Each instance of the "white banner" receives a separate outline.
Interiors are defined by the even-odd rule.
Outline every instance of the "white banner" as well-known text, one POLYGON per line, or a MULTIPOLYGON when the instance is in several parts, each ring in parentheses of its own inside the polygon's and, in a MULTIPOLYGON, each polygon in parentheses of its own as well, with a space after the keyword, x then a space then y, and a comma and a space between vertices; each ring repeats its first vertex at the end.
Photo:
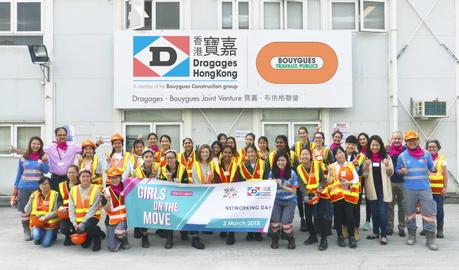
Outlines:
POLYGON ((338 31, 323 32, 289 31, 155 31, 144 32, 119 31, 115 33, 115 56, 114 81, 115 93, 114 104, 116 108, 268 108, 277 107, 281 108, 308 107, 315 108, 352 107, 352 48, 351 33, 338 31))

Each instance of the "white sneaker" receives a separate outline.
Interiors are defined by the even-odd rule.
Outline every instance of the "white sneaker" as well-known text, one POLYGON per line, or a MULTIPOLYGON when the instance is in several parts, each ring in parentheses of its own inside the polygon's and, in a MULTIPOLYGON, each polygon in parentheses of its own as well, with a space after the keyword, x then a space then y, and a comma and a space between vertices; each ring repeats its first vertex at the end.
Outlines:
POLYGON ((372 229, 372 228, 370 224, 370 222, 365 222, 364 226, 361 228, 365 231, 368 231, 372 229))

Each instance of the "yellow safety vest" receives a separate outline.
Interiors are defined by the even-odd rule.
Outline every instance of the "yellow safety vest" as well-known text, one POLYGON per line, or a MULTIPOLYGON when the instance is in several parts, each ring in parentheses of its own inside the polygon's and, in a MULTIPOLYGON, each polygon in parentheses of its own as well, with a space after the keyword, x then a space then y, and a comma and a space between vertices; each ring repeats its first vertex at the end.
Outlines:
POLYGON ((436 173, 430 173, 429 171, 429 176, 430 186, 433 194, 442 194, 444 186, 444 181, 443 170, 445 158, 444 156, 439 155, 435 161, 434 162, 436 163, 437 171, 436 173))

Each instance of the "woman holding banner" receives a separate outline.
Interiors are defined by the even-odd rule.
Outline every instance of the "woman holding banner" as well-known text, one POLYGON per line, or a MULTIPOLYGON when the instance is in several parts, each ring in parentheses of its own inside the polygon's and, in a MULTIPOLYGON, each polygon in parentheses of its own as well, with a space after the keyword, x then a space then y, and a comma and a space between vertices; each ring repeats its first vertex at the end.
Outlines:
MULTIPOLYGON (((159 180, 167 181, 177 183, 188 183, 188 176, 187 172, 186 167, 181 164, 177 159, 177 155, 175 151, 169 149, 165 154, 166 165, 159 168, 158 175, 159 180)), ((157 230, 162 232, 165 236, 166 240, 165 249, 171 249, 173 246, 173 230, 157 230)))
POLYGON ((269 178, 275 180, 277 184, 277 191, 272 213, 271 220, 272 241, 271 248, 275 249, 279 248, 279 239, 281 226, 287 238, 288 242, 288 249, 296 249, 295 240, 293 234, 293 224, 294 214, 297 203, 297 198, 296 191, 298 187, 298 182, 296 173, 292 169, 289 154, 285 151, 277 151, 273 163, 269 178))
MULTIPOLYGON (((233 154, 233 150, 230 146, 226 146, 223 148, 221 161, 215 164, 214 171, 215 169, 215 174, 214 182, 224 184, 236 182, 238 181, 238 166, 236 162, 232 161, 233 154)), ((233 232, 225 233, 227 232, 223 232, 219 234, 221 238, 226 238, 226 245, 233 245, 235 242, 235 233, 233 232)))
MULTIPOLYGON (((214 183, 214 165, 211 158, 211 149, 209 145, 205 144, 200 146, 197 152, 197 159, 194 163, 194 166, 192 172, 192 184, 210 184, 214 183)), ((192 246, 198 249, 204 249, 205 245, 201 242, 199 236, 199 232, 191 231, 190 234, 192 237, 192 246)))
POLYGON ((107 236, 107 245, 109 250, 115 252, 121 249, 130 249, 130 246, 128 242, 127 227, 127 221, 125 204, 123 192, 124 188, 124 185, 121 178, 123 173, 118 167, 113 167, 108 170, 107 175, 110 179, 111 184, 104 189, 104 197, 101 199, 103 207, 107 214, 105 221, 107 236))
MULTIPOLYGON (((154 162, 155 158, 155 153, 152 149, 148 148, 143 151, 142 158, 144 162, 141 166, 136 168, 134 176, 138 178, 145 178, 152 179, 156 178, 156 176, 160 167, 158 163, 154 162)), ((147 228, 140 228, 136 227, 134 230, 134 238, 139 239, 141 238, 143 248, 149 248, 150 246, 147 228)))
MULTIPOLYGON (((268 179, 269 175, 269 168, 267 164, 264 160, 258 158, 257 150, 255 146, 249 145, 246 149, 247 158, 245 162, 239 165, 239 173, 241 181, 254 181, 268 179)), ((249 232, 246 237, 246 241, 254 241, 252 240, 260 241, 264 240, 261 233, 257 233, 249 232)))

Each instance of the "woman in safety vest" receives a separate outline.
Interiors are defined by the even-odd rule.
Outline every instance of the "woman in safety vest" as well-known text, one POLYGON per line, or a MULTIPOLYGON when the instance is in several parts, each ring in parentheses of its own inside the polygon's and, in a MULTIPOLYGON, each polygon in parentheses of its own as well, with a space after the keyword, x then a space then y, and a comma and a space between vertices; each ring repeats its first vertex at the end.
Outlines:
POLYGON ((82 242, 82 247, 87 248, 90 246, 91 242, 93 242, 93 251, 99 251, 101 248, 101 242, 102 238, 105 238, 105 233, 103 233, 98 225, 101 213, 101 194, 100 189, 91 183, 91 172, 87 170, 82 170, 79 174, 80 185, 75 186, 70 190, 69 205, 69 216, 74 228, 77 233, 82 233, 87 232, 87 237, 83 244, 82 242))
POLYGON ((215 164, 217 164, 219 161, 221 157, 222 152, 223 148, 222 150, 223 147, 220 142, 216 141, 215 141, 211 144, 211 148, 212 152, 211 154, 212 162, 215 164))
POLYGON ((270 222, 272 234, 272 241, 271 248, 276 249, 279 247, 279 242, 280 228, 285 233, 288 241, 288 249, 296 249, 295 240, 293 234, 293 222, 295 209, 297 204, 296 200, 297 200, 296 190, 298 187, 298 182, 297 175, 292 168, 290 161, 290 155, 284 150, 278 150, 274 158, 271 171, 269 175, 269 179, 274 179, 277 184, 277 191, 270 222))
POLYGON ((144 143, 142 139, 140 138, 134 141, 132 149, 132 154, 134 162, 133 163, 133 169, 136 170, 136 168, 140 167, 143 163, 144 162, 142 157, 143 153, 143 152, 146 148, 144 143))
POLYGON ((255 143, 256 136, 252 133, 248 133, 245 137, 245 147, 242 148, 238 150, 239 157, 238 164, 240 164, 246 161, 246 148, 250 145, 254 145, 255 143))
POLYGON ((15 178, 13 193, 10 202, 12 206, 17 208, 21 213, 21 218, 24 235, 24 240, 28 241, 32 240, 29 222, 30 218, 24 211, 24 209, 32 193, 39 189, 38 180, 49 171, 48 158, 43 149, 43 142, 41 138, 33 136, 29 141, 27 150, 19 160, 16 179, 15 178))
POLYGON ((353 163, 345 161, 347 159, 345 150, 340 146, 336 151, 335 157, 337 161, 329 166, 328 185, 331 203, 332 202, 334 210, 334 217, 338 239, 338 244, 341 248, 346 246, 342 231, 343 224, 347 225, 349 236, 349 247, 356 248, 357 246, 354 235, 355 227, 354 222, 354 207, 358 202, 358 193, 353 186, 359 182, 358 175, 354 167, 353 163))
POLYGON ((67 171, 67 180, 59 183, 59 188, 60 202, 62 202, 58 209, 57 213, 60 220, 60 232, 65 235, 64 246, 68 246, 72 245, 71 238, 70 240, 70 235, 74 233, 74 229, 72 224, 69 219, 68 208, 69 202, 70 190, 75 186, 80 184, 78 176, 79 169, 77 165, 70 165, 67 171))
POLYGON ((81 170, 87 170, 91 171, 92 175, 92 184, 102 187, 103 182, 102 177, 102 165, 98 158, 95 154, 96 146, 91 140, 85 140, 82 145, 82 154, 75 157, 75 163, 79 168, 81 170))
POLYGON ((30 197, 24 212, 30 215, 30 227, 32 231, 32 237, 36 245, 40 244, 44 247, 50 247, 57 237, 57 233, 59 226, 59 219, 56 214, 59 202, 58 203, 59 197, 58 192, 51 190, 50 185, 51 180, 47 177, 41 177, 38 182, 39 186, 39 190, 35 191, 30 197))
POLYGON ((233 161, 235 162, 239 162, 239 155, 237 147, 236 139, 233 137, 228 137, 226 141, 226 145, 231 146, 229 147, 233 148, 233 154, 234 152, 233 161))
POLYGON ((258 140, 258 154, 259 158, 265 161, 268 161, 269 155, 269 145, 268 138, 264 136, 260 136, 258 140))
MULTIPOLYGON (((185 166, 184 166, 177 160, 177 156, 176 152, 172 150, 169 150, 165 153, 166 165, 159 168, 157 174, 160 180, 172 182, 177 183, 188 183, 188 174, 185 166)), ((171 249, 173 246, 173 230, 157 230, 162 232, 166 239, 165 249, 171 249)))
MULTIPOLYGON (((195 162, 194 161, 194 166, 192 172, 192 183, 195 184, 202 184, 200 185, 210 184, 214 183, 214 166, 213 162, 211 158, 211 149, 209 145, 205 144, 200 146, 197 152, 197 158, 195 162)), ((199 236, 199 232, 191 231, 190 234, 192 237, 192 246, 198 249, 204 249, 205 245, 201 242, 199 236)))
POLYGON ((269 154, 269 160, 268 158, 269 165, 272 169, 272 167, 274 163, 274 159, 277 152, 278 151, 284 151, 289 155, 290 159, 290 164, 295 168, 298 164, 298 158, 293 150, 290 150, 287 137, 284 135, 278 135, 275 139, 276 149, 269 154))
MULTIPOLYGON (((246 150, 247 158, 245 162, 239 165, 239 177, 240 181, 254 181, 268 179, 269 175, 269 167, 265 161, 258 158, 257 150, 255 146, 249 145, 246 150)), ((261 233, 257 233, 249 232, 246 237, 246 241, 254 241, 252 240, 260 241, 264 240, 261 233)))
MULTIPOLYGON (((366 155, 367 151, 367 148, 369 148, 369 137, 367 133, 363 132, 357 136, 358 142, 358 153, 366 155)), ((370 221, 372 216, 370 204, 367 197, 366 199, 365 197, 365 208, 366 212, 365 223, 362 229, 365 231, 371 230, 371 226, 370 221)), ((364 188, 365 186, 365 179, 362 175, 361 180, 361 187, 364 188)))
MULTIPOLYGON (((122 179, 128 178, 131 174, 133 170, 134 159, 130 152, 124 152, 123 148, 124 142, 124 138, 120 133, 115 133, 111 138, 112 147, 113 147, 111 154, 106 153, 106 161, 104 165, 104 171, 107 172, 110 168, 115 167, 119 168, 123 173, 122 179)), ((110 185, 109 179, 106 180, 106 186, 110 185)))
MULTIPOLYGON (((236 182, 238 181, 238 164, 232 160, 233 154, 234 156, 233 150, 230 146, 226 146, 223 148, 221 161, 215 164, 214 171, 215 169, 214 176, 215 174, 214 182, 224 184, 236 182)), ((220 235, 221 238, 226 238, 226 245, 233 245, 235 242, 235 233, 233 232, 225 233, 227 232, 221 232, 220 235)))
POLYGON ((161 167, 166 165, 165 154, 167 151, 171 149, 171 143, 172 141, 170 136, 168 135, 162 135, 160 138, 160 142, 161 146, 160 150, 156 152, 155 162, 159 163, 161 167))
POLYGON ((184 151, 177 154, 177 159, 182 165, 186 167, 188 175, 189 182, 192 178, 192 171, 193 167, 196 157, 196 151, 193 150, 193 142, 191 138, 184 138, 182 142, 184 150, 184 151))
POLYGON ((394 171, 393 165, 390 157, 387 152, 383 142, 380 136, 375 135, 370 138, 366 156, 368 157, 363 168, 366 179, 365 184, 365 192, 370 204, 373 222, 373 235, 367 236, 367 239, 378 239, 380 236, 380 244, 385 246, 388 242, 387 238, 388 232, 388 205, 392 200, 392 189, 390 177, 391 177, 394 171))
POLYGON ((435 173, 429 173, 429 179, 433 197, 436 203, 437 207, 437 213, 436 217, 437 225, 437 231, 436 238, 444 238, 443 230, 444 220, 444 196, 447 194, 448 176, 447 164, 445 156, 441 155, 438 153, 441 148, 440 142, 437 139, 427 141, 426 148, 430 153, 437 169, 435 173))
MULTIPOLYGON (((148 148, 143 151, 142 158, 144 162, 141 166, 135 169, 134 177, 140 178, 144 178, 153 179, 157 178, 158 169, 160 168, 159 164, 155 162, 155 155, 154 151, 148 148)), ((148 231, 147 228, 143 228, 135 227, 134 230, 134 238, 139 239, 141 238, 142 246, 144 248, 149 248, 150 246, 148 235, 148 231)))
POLYGON ((157 134, 152 132, 153 133, 149 133, 147 137, 148 143, 148 148, 154 151, 155 153, 159 151, 160 149, 158 145, 157 146, 158 138, 157 134))
MULTIPOLYGON (((322 163, 327 167, 330 164, 334 162, 333 155, 329 147, 324 146, 325 137, 323 132, 316 132, 314 135, 314 142, 311 146, 311 150, 313 158, 313 160, 317 160, 322 163)), ((328 176, 327 171, 323 172, 327 178, 328 176)))
POLYGON ((304 241, 304 245, 310 245, 318 242, 316 228, 318 228, 321 239, 319 246, 319 250, 324 251, 328 246, 327 237, 330 230, 329 226, 331 223, 333 216, 333 210, 329 199, 330 197, 326 188, 327 180, 324 176, 323 170, 324 165, 317 161, 312 160, 311 152, 309 148, 303 148, 300 153, 300 159, 301 163, 296 170, 298 177, 299 186, 303 196, 301 199, 305 202, 306 223, 310 235, 308 239, 304 241))
POLYGON ((113 167, 108 170, 107 175, 110 179, 111 185, 105 188, 104 195, 101 200, 104 208, 107 214, 105 221, 107 236, 107 246, 110 251, 117 251, 120 249, 129 249, 130 247, 128 242, 126 210, 125 203, 125 198, 123 193, 124 185, 121 178, 123 173, 118 167, 113 167))

